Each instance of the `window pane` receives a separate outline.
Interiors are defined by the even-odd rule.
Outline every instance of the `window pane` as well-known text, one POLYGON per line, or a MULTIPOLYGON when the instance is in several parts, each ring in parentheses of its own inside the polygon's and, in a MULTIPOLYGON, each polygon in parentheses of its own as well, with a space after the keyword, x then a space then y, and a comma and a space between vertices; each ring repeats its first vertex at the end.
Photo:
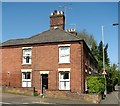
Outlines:
POLYGON ((60 81, 59 84, 59 89, 62 90, 70 90, 70 82, 68 81, 60 81))
POLYGON ((70 82, 68 81, 67 80, 65 88, 66 90, 70 90, 70 82))
POLYGON ((25 75, 26 75, 24 71, 22 74, 22 79, 25 79, 25 75))
POLYGON ((30 79, 30 72, 27 72, 26 75, 26 79, 30 79))
POLYGON ((70 47, 60 47, 59 50, 59 62, 62 63, 69 63, 70 61, 70 47))
POLYGON ((23 81, 22 83, 22 87, 31 87, 31 81, 23 81))
POLYGON ((69 79, 69 73, 67 72, 64 73, 64 78, 62 79, 69 79))
POLYGON ((22 75, 22 79, 31 79, 30 76, 31 73, 29 72, 23 72, 22 75))
POLYGON ((26 56, 26 63, 27 63, 31 62, 30 61, 29 62, 30 58, 29 56, 26 56))
POLYGON ((60 82, 59 89, 64 90, 64 81, 60 81, 59 84, 60 82))
POLYGON ((69 79, 69 72, 65 71, 67 72, 64 71, 61 71, 60 74, 60 79, 62 80, 69 79))
POLYGON ((69 79, 69 72, 60 72, 60 79, 69 79))
POLYGON ((31 63, 31 49, 24 49, 23 52, 23 64, 30 63, 31 63))
POLYGON ((31 55, 31 49, 24 49, 23 51, 23 55, 31 55))
POLYGON ((64 73, 60 72, 60 79, 63 79, 64 77, 64 73))

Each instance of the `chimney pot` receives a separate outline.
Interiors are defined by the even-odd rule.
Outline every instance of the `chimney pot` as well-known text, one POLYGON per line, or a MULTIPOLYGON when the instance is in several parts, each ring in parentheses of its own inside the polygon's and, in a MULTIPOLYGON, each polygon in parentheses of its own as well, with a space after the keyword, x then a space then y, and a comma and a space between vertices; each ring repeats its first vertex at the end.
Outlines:
POLYGON ((57 15, 61 14, 59 13, 61 12, 57 11, 57 15))
POLYGON ((53 28, 57 26, 59 28, 64 30, 65 24, 65 17, 63 13, 63 11, 59 11, 55 10, 53 11, 55 12, 51 13, 50 20, 50 29, 55 29, 53 28))
POLYGON ((63 11, 60 11, 60 14, 63 15, 63 11))
POLYGON ((51 13, 51 17, 53 14, 54 13, 51 13))

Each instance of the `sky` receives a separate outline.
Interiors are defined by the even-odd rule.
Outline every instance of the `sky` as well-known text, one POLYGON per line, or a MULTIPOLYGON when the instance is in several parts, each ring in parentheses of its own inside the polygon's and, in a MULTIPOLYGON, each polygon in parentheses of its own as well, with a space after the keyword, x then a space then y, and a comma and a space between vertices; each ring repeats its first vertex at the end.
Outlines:
POLYGON ((104 43, 109 45, 108 52, 109 58, 110 56, 110 61, 113 65, 113 63, 118 63, 118 26, 112 26, 113 23, 118 23, 118 2, 63 2, 15 2, 3 2, 2 5, 2 42, 12 39, 23 38, 30 37, 39 33, 45 31, 49 29, 50 21, 49 17, 51 12, 55 10, 60 10, 65 11, 64 5, 68 6, 67 7, 66 12, 66 25, 65 27, 66 29, 75 27, 73 24, 77 25, 76 26, 76 30, 79 32, 84 30, 85 29, 89 34, 93 34, 96 41, 97 41, 97 45, 102 39, 102 30, 101 28, 103 24, 104 28, 104 43), (62 8, 59 7, 62 6, 62 8))

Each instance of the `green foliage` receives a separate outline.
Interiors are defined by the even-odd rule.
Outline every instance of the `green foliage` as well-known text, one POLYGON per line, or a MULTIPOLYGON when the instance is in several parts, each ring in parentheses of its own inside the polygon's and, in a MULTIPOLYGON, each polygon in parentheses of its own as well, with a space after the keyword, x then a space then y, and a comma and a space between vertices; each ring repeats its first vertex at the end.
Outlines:
POLYGON ((116 85, 120 86, 120 70, 118 70, 117 73, 117 81, 116 79, 117 83, 116 85))
POLYGON ((91 93, 99 93, 104 92, 105 88, 105 78, 102 76, 88 76, 87 79, 88 92, 91 93))
POLYGON ((99 73, 102 74, 103 66, 103 61, 99 60, 98 62, 99 68, 99 73))
MULTIPOLYGON (((103 66, 102 62, 103 64, 103 42, 101 40, 98 46, 98 61, 100 69, 98 70, 102 70, 103 66)), ((104 48, 104 55, 105 63, 105 67, 109 66, 110 62, 108 55, 108 44, 106 44, 104 48)), ((101 71, 100 73, 102 73, 101 71)))
POLYGON ((98 61, 98 50, 97 43, 96 42, 92 42, 91 51, 96 60, 98 61))
POLYGON ((97 44, 95 40, 93 35, 92 34, 88 34, 86 30, 85 29, 81 32, 78 32, 78 35, 77 35, 79 38, 84 39, 88 46, 89 46, 92 53, 96 60, 98 60, 98 49, 97 44))
POLYGON ((118 70, 118 66, 115 64, 112 65, 107 67, 106 68, 107 75, 106 76, 107 86, 111 86, 114 87, 116 85, 120 85, 120 71, 118 70))
POLYGON ((91 45, 96 44, 96 42, 93 35, 92 34, 88 34, 88 32, 84 29, 83 31, 79 32, 78 32, 77 36, 82 39, 84 39, 87 44, 91 49, 92 47, 93 46, 91 45))
POLYGON ((38 96, 38 93, 36 92, 34 92, 34 96, 38 96))
POLYGON ((103 61, 103 42, 101 41, 98 46, 98 59, 99 61, 103 61))
POLYGON ((110 62, 108 55, 108 51, 107 53, 108 49, 108 45, 107 43, 104 49, 105 62, 106 65, 109 66, 110 62))

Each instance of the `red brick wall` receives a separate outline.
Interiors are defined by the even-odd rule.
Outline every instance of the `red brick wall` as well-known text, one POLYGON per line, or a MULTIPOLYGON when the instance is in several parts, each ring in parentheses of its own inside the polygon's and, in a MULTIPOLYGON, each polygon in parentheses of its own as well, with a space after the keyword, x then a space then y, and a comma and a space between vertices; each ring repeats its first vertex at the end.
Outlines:
POLYGON ((22 47, 20 47, 14 48, 16 47, 9 48, 11 47, 7 48, 7 47, 2 49, 2 79, 4 85, 9 85, 9 81, 11 86, 17 86, 21 87, 22 86, 21 82, 21 69, 25 69, 32 68, 32 86, 39 90, 40 90, 40 85, 41 81, 40 71, 49 71, 48 80, 48 90, 58 90, 58 84, 59 86, 58 79, 59 81, 58 74, 58 68, 71 68, 70 73, 70 87, 71 87, 70 91, 73 92, 78 92, 83 93, 84 91, 83 87, 84 85, 82 81, 84 81, 84 76, 82 75, 83 71, 83 67, 80 67, 83 65, 82 60, 83 62, 81 53, 83 54, 82 48, 81 44, 77 43, 71 43, 70 48, 70 64, 59 64, 58 61, 58 44, 50 45, 34 45, 32 49, 32 65, 22 65, 22 47), (8 76, 7 72, 10 72, 9 76, 8 76))
POLYGON ((102 95, 100 93, 96 94, 86 94, 76 93, 72 93, 68 91, 46 91, 45 93, 45 97, 59 98, 62 99, 76 100, 80 100, 81 102, 81 100, 85 102, 92 103, 100 103, 101 99, 102 99, 102 95))
POLYGON ((20 73, 21 69, 20 71, 21 67, 21 60, 22 62, 21 58, 22 54, 22 49, 20 48, 14 48, 16 47, 12 48, 10 47, 8 48, 3 48, 2 51, 2 82, 5 86, 6 85, 21 86, 21 79, 20 81, 21 77, 21 71, 20 73), (9 74, 7 73, 10 72, 9 74))
POLYGON ((50 29, 52 29, 56 26, 60 28, 60 29, 64 29, 65 23, 65 19, 64 15, 58 15, 54 16, 51 16, 50 19, 50 29))
POLYGON ((2 87, 2 92, 8 93, 21 94, 26 95, 30 96, 28 95, 33 96, 34 96, 35 90, 35 88, 33 87, 28 87, 30 88, 26 87, 22 88, 24 87, 10 87, 6 86, 8 87, 2 87))

